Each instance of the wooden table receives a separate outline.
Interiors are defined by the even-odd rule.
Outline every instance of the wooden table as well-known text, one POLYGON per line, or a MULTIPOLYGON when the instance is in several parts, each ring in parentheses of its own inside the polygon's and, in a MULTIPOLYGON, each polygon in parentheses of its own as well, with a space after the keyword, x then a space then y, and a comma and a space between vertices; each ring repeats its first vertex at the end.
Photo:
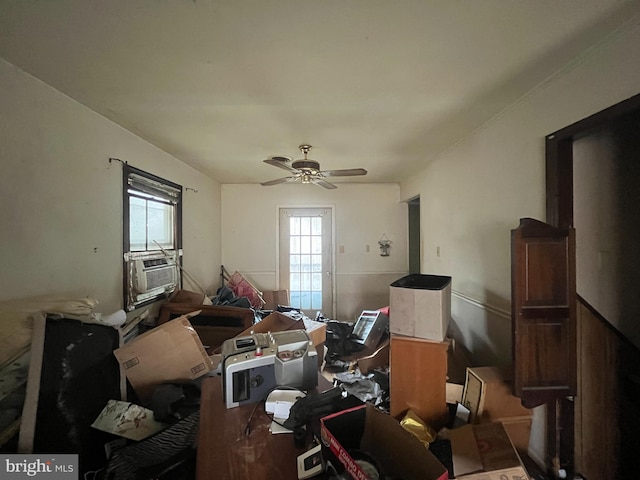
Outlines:
MULTIPOLYGON (((293 434, 283 434, 273 435, 269 432, 270 418, 264 413, 264 402, 253 404, 227 409, 223 397, 221 376, 207 377, 202 383, 196 469, 196 480, 297 480, 297 457, 308 448, 295 448, 293 434), (245 436, 245 428, 255 406, 256 409, 251 422, 251 433, 245 436)), ((318 391, 324 391, 332 386, 325 378, 319 375, 318 391)))

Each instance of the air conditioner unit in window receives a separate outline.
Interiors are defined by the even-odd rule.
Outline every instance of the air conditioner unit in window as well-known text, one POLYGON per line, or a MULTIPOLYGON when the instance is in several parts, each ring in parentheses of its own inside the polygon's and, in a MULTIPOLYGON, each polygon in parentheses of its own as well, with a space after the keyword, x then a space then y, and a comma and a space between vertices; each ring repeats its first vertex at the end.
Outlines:
POLYGON ((163 256, 161 257, 156 257, 140 259, 135 259, 133 269, 133 286, 135 291, 139 294, 143 294, 167 291, 174 289, 177 284, 178 278, 177 266, 174 259, 163 256))

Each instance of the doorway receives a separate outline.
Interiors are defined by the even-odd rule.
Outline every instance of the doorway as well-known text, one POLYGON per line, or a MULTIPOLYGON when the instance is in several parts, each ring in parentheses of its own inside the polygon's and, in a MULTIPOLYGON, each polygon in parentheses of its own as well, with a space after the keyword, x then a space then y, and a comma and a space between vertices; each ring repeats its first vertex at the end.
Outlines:
POLYGON ((288 290, 290 306, 300 309, 304 314, 313 319, 319 311, 326 317, 333 318, 333 252, 332 209, 328 208, 279 208, 279 288, 288 290))
MULTIPOLYGON (((636 319, 639 315, 636 290, 638 256, 636 247, 640 232, 632 217, 640 204, 636 186, 640 176, 638 169, 638 130, 640 123, 640 94, 547 136, 546 143, 547 178, 547 222, 559 226, 575 226, 577 241, 578 305, 579 313, 577 325, 578 389, 577 397, 565 403, 561 422, 563 431, 576 434, 570 443, 558 446, 562 457, 573 459, 576 469, 587 478, 636 478, 633 467, 638 448, 637 431, 640 427, 640 418, 627 413, 640 402, 640 351, 638 345, 640 334, 636 319)), ((548 443, 553 445, 553 440, 548 434, 548 443)))

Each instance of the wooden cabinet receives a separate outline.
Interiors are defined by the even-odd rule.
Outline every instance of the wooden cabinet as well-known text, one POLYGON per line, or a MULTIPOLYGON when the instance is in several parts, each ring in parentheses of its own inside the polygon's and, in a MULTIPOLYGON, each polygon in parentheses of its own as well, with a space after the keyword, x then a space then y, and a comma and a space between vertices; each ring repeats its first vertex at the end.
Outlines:
POLYGON ((423 420, 432 427, 438 429, 446 423, 448 414, 446 398, 447 354, 449 347, 449 342, 440 342, 391 334, 390 359, 390 414, 395 417, 402 415, 410 408, 423 420))
POLYGON ((573 228, 558 228, 530 218, 524 218, 517 229, 512 230, 512 328, 513 340, 514 394, 522 399, 523 405, 531 408, 564 397, 576 395, 576 306, 575 283, 575 232, 573 228))

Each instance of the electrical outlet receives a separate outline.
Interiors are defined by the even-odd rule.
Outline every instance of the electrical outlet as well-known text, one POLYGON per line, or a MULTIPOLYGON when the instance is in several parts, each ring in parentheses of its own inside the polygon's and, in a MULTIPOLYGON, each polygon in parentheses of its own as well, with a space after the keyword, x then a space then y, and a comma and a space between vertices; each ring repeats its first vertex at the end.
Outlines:
POLYGON ((370 251, 370 245, 366 244, 368 245, 365 245, 365 253, 369 253, 370 251))
POLYGON ((437 246, 436 251, 436 256, 439 257, 440 257, 440 246, 437 246))

